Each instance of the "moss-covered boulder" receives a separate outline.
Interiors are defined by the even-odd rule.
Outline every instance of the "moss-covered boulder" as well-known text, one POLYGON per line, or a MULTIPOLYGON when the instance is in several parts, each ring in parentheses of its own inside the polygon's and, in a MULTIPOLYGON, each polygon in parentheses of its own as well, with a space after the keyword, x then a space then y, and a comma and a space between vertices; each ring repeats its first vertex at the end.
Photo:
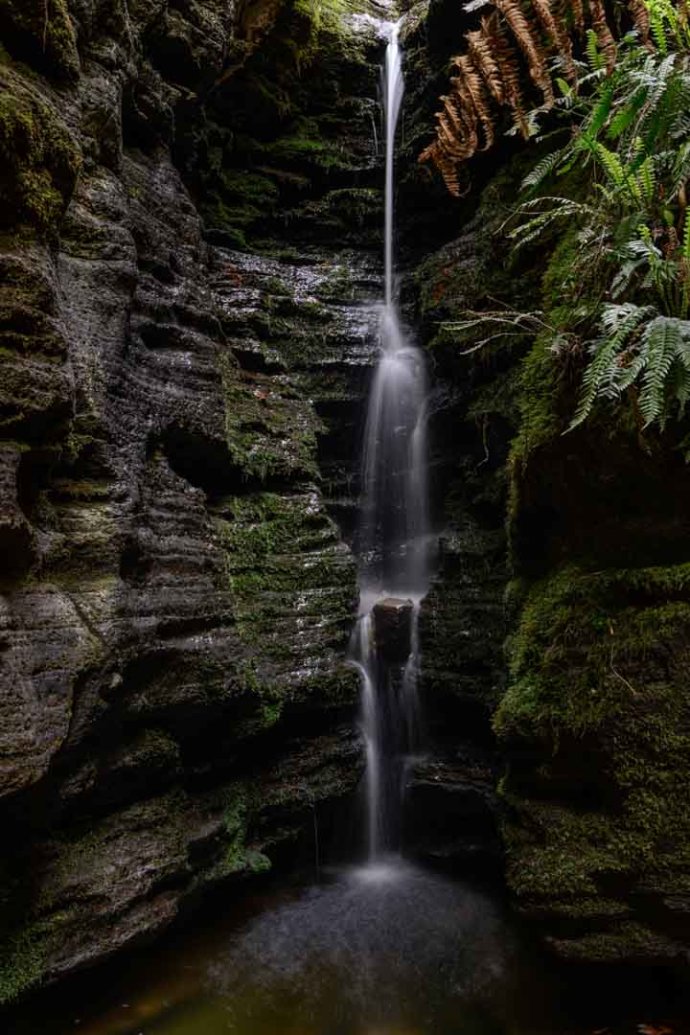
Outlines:
POLYGON ((35 65, 52 77, 65 81, 73 81, 78 78, 80 67, 75 28, 67 0, 0 0, 0 33, 4 45, 14 55, 35 65))
POLYGON ((79 145, 46 93, 7 67, 0 67, 0 156, 3 162, 0 177, 1 226, 6 229, 19 223, 28 223, 44 234, 54 233, 72 195, 81 166, 81 155, 79 145))
POLYGON ((579 959, 673 959, 683 957, 687 947, 678 925, 690 909, 690 805, 687 778, 690 762, 690 712, 687 693, 690 668, 690 567, 683 565, 670 568, 648 568, 591 573, 566 568, 529 589, 510 646, 512 682, 494 718, 496 730, 511 762, 501 788, 510 809, 506 819, 509 880, 524 911, 538 917, 561 953, 579 959))

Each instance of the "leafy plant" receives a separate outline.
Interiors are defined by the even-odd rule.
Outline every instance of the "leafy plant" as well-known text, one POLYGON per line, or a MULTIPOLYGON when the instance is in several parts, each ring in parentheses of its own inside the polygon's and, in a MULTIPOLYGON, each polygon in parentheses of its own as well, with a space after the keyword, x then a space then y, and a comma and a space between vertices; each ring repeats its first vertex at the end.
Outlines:
POLYGON ((671 49, 689 43, 687 22, 667 0, 646 0, 654 45, 643 46, 636 35, 628 35, 620 44, 618 61, 610 74, 604 76, 592 58, 591 91, 576 97, 564 92, 562 106, 572 132, 566 144, 543 159, 523 182, 525 198, 517 210, 517 224, 507 231, 517 249, 533 243, 554 226, 578 227, 572 254, 573 282, 577 284, 577 298, 565 294, 561 320, 578 325, 580 344, 589 356, 580 400, 570 428, 588 418, 598 400, 615 400, 630 391, 642 427, 656 422, 663 427, 673 409, 681 415, 687 405, 690 376, 690 223, 687 210, 687 183, 690 172, 690 65, 688 52, 671 49), (585 171, 589 185, 583 202, 553 191, 553 184, 577 168, 585 171), (550 193, 538 194, 548 183, 550 193))
MULTIPOLYGON (((514 130, 527 139, 538 132, 538 119, 531 110, 530 94, 540 94, 539 113, 554 108, 559 84, 563 93, 576 89, 584 66, 574 58, 573 38, 585 37, 590 66, 597 71, 613 71, 617 57, 617 46, 603 0, 498 0, 472 0, 464 5, 467 12, 483 11, 478 28, 465 34, 466 51, 452 59, 453 75, 447 95, 440 97, 443 107, 437 114, 437 138, 420 154, 420 162, 434 162, 451 193, 461 194, 460 175, 467 161, 478 151, 492 147, 501 107, 511 111, 514 130)), ((643 41, 647 41, 651 32, 658 33, 666 48, 687 33, 687 26, 669 0, 627 0, 623 5, 643 41)))
POLYGON ((661 315, 652 306, 640 307, 631 302, 619 305, 605 304, 601 318, 600 336, 590 344, 591 359, 584 376, 580 402, 570 427, 575 427, 589 416, 597 399, 618 399, 624 391, 637 384, 639 391, 636 402, 645 427, 657 421, 663 428, 671 407, 676 402, 682 415, 690 397, 690 321, 661 315))
MULTIPOLYGON (((494 7, 478 32, 467 34, 468 52, 454 60, 458 74, 439 120, 439 138, 424 157, 437 161, 451 190, 459 190, 459 169, 481 144, 488 148, 494 137, 494 105, 508 106, 513 111, 513 129, 526 136, 540 134, 547 112, 550 126, 540 142, 562 141, 536 164, 522 184, 522 200, 504 229, 517 250, 559 236, 568 242, 568 266, 559 285, 558 300, 545 315, 552 352, 570 351, 588 357, 580 399, 570 428, 584 422, 599 401, 617 400, 627 393, 641 427, 664 426, 671 413, 683 414, 690 389, 690 221, 687 192, 690 175, 690 22, 687 3, 668 0, 630 0, 617 6, 626 10, 630 29, 614 42, 603 4, 521 3, 516 0, 489 0, 468 5, 473 9, 494 7), (541 90, 541 104, 529 110, 526 103, 525 64, 533 87, 541 90), (575 55, 571 38, 580 34, 584 60, 575 55), (519 52, 508 45, 511 32, 519 52)), ((478 343, 479 348, 513 320, 516 332, 525 328, 525 316, 502 314, 499 324, 486 313, 493 334, 478 343)))

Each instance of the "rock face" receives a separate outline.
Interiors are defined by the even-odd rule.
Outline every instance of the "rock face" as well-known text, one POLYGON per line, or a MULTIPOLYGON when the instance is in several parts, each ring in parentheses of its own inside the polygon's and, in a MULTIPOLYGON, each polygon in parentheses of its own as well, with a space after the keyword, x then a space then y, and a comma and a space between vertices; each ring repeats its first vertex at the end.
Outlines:
POLYGON ((411 628, 413 609, 412 601, 399 599, 390 597, 377 602, 373 610, 374 632, 378 650, 386 661, 404 663, 408 656, 410 650, 411 628))
MULTIPOLYGON (((422 614, 423 683, 430 720, 447 751, 449 772, 421 773, 412 786, 421 811, 443 813, 456 773, 482 742, 489 789, 500 778, 497 816, 502 830, 507 880, 517 906, 561 957, 584 962, 688 963, 689 796, 688 719, 690 608, 687 551, 690 475, 683 455, 688 421, 659 435, 640 435, 626 407, 604 414, 591 427, 563 436, 573 412, 577 381, 553 356, 547 334, 515 336, 464 356, 477 341, 456 327, 462 312, 496 309, 497 304, 522 312, 540 311, 546 324, 557 305, 571 241, 554 242, 512 261, 496 231, 509 214, 521 180, 535 162, 529 151, 510 155, 505 148, 490 170, 475 166, 475 192, 462 202, 447 201, 447 220, 456 219, 456 232, 430 255, 415 250, 418 229, 409 227, 410 262, 417 269, 407 291, 434 358, 440 396, 433 418, 438 513, 443 521, 439 572, 422 614)), ((418 33, 411 41, 416 64, 415 123, 423 126, 435 60, 418 33)), ((456 849, 452 837, 467 822, 459 817, 439 821, 437 837, 423 846, 429 853, 448 858, 456 849)), ((404 188, 411 200, 421 189, 417 172, 409 174, 404 188)), ((440 18, 451 6, 441 0, 431 6, 440 18)))
POLYGON ((100 3, 96 0, 0 0, 1 59, 0 138, 3 201, 0 377, 4 440, 0 450, 0 545, 7 560, 1 589, 0 786, 2 821, 0 1000, 99 959, 169 923, 184 902, 214 883, 263 870, 295 840, 316 806, 351 792, 362 765, 352 715, 358 680, 343 663, 356 595, 354 560, 332 517, 352 512, 353 424, 375 341, 367 303, 377 295, 379 271, 364 228, 356 247, 340 248, 380 205, 370 130, 380 41, 338 19, 316 23, 308 5, 279 0, 100 3), (324 66, 304 77, 318 47, 324 66), (244 250, 248 234, 258 242, 251 256, 244 250))

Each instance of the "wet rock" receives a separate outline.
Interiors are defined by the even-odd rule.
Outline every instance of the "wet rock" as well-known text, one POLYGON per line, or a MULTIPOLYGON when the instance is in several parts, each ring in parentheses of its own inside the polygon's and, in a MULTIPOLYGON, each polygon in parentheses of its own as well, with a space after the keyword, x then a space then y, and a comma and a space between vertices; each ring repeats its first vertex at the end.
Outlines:
POLYGON ((483 878, 499 876, 502 868, 502 847, 499 832, 500 805, 495 790, 495 769, 490 758, 471 744, 459 750, 453 759, 436 758, 412 760, 406 784, 404 821, 405 842, 413 853, 438 865, 450 868, 457 872, 479 875, 483 878))
POLYGON ((3 42, 16 57, 35 64, 49 75, 58 79, 73 81, 78 77, 80 66, 76 35, 67 0, 0 0, 0 32, 3 42))
POLYGON ((411 633, 411 627, 413 611, 413 604, 411 600, 403 600, 395 598, 385 598, 374 605, 373 613, 374 630, 377 650, 386 661, 393 662, 404 662, 410 653, 411 633))
MULTIPOLYGON (((0 1, 1 18, 11 14, 10 53, 35 63, 31 73, 9 60, 2 71, 13 107, 0 120, 0 144, 9 154, 0 185, 11 221, 3 238, 0 320, 4 443, 0 449, 1 545, 8 550, 0 607, 0 789, 6 849, 1 873, 13 893, 0 895, 0 996, 13 996, 41 978, 55 979, 158 931, 207 887, 263 871, 271 858, 288 859, 304 831, 354 788, 361 770, 361 749, 352 721, 359 680, 343 660, 356 606, 355 564, 332 513, 353 503, 357 416, 376 342, 376 317, 368 305, 379 291, 378 264, 366 251, 342 251, 328 228, 351 196, 331 197, 293 247, 253 254, 223 247, 238 238, 209 235, 194 198, 201 162, 216 175, 239 165, 217 189, 226 209, 244 171, 239 157, 222 151, 235 136, 232 77, 263 39, 270 47, 279 4, 242 5, 244 21, 235 36, 236 5, 227 0, 99 2, 51 0, 54 30, 65 29, 64 69, 36 46, 35 7, 0 1), (59 90, 42 73, 62 79, 59 90)), ((277 169, 278 182, 297 205, 329 191, 357 189, 361 161, 371 167, 370 108, 343 98, 354 154, 342 155, 331 138, 315 147, 324 160, 339 156, 333 183, 322 164, 318 189, 277 169)), ((294 102, 308 126, 314 106, 324 115, 320 87, 300 76, 294 102)), ((353 60, 363 90, 376 76, 330 39, 331 69, 344 77, 353 60)), ((280 45, 265 61, 295 71, 280 45)), ((285 131, 275 111, 264 128, 269 138, 285 131)), ((315 150, 291 133, 302 158, 315 150)), ((252 189, 274 173, 252 171, 252 189)))
POLYGON ((26 571, 34 558, 35 542, 34 532, 21 508, 18 497, 17 473, 21 462, 21 451, 17 445, 3 444, 0 448, 0 549, 6 560, 6 565, 10 575, 15 576, 26 571))

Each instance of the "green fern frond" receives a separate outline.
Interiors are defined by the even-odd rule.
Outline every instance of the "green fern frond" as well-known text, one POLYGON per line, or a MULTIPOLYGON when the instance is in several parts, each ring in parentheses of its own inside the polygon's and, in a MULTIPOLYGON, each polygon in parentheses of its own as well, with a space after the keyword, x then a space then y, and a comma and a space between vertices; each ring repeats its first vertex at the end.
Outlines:
POLYGON ((616 83, 614 79, 610 78, 603 83, 601 90, 601 96, 592 113, 587 123, 587 133, 592 137, 596 136, 606 123, 610 115, 615 94, 616 83))
POLYGON ((647 88, 641 87, 636 90, 634 94, 616 113, 611 120, 608 130, 609 139, 616 140, 636 121, 647 97, 647 88))
POLYGON ((562 152, 556 151, 551 153, 541 160, 535 167, 523 180, 521 185, 523 191, 531 191, 540 186, 550 177, 561 162, 562 158, 562 152))
POLYGON ((683 257, 688 264, 690 264, 690 213, 686 210, 685 217, 682 246, 682 253, 683 257))
POLYGON ((646 204, 651 204, 656 192, 656 177, 653 156, 647 156, 642 163, 639 168, 636 179, 638 190, 638 195, 646 204))
POLYGON ((604 55, 599 51, 598 39, 594 29, 587 29, 586 42, 586 53, 588 62, 591 68, 598 71, 606 68, 606 61, 604 55))
POLYGON ((650 322, 645 329, 642 341, 642 352, 645 358, 645 363, 642 375, 642 388, 639 399, 639 405, 646 427, 657 421, 663 426, 666 419, 666 389, 673 364, 682 345, 682 337, 677 319, 658 316, 650 322))
POLYGON ((651 310, 629 303, 618 305, 605 305, 601 320, 602 336, 592 344, 590 350, 592 357, 583 377, 580 399, 575 413, 568 429, 572 430, 589 417, 598 398, 616 396, 620 391, 617 383, 621 370, 619 358, 621 352, 632 336, 649 317, 651 310))

